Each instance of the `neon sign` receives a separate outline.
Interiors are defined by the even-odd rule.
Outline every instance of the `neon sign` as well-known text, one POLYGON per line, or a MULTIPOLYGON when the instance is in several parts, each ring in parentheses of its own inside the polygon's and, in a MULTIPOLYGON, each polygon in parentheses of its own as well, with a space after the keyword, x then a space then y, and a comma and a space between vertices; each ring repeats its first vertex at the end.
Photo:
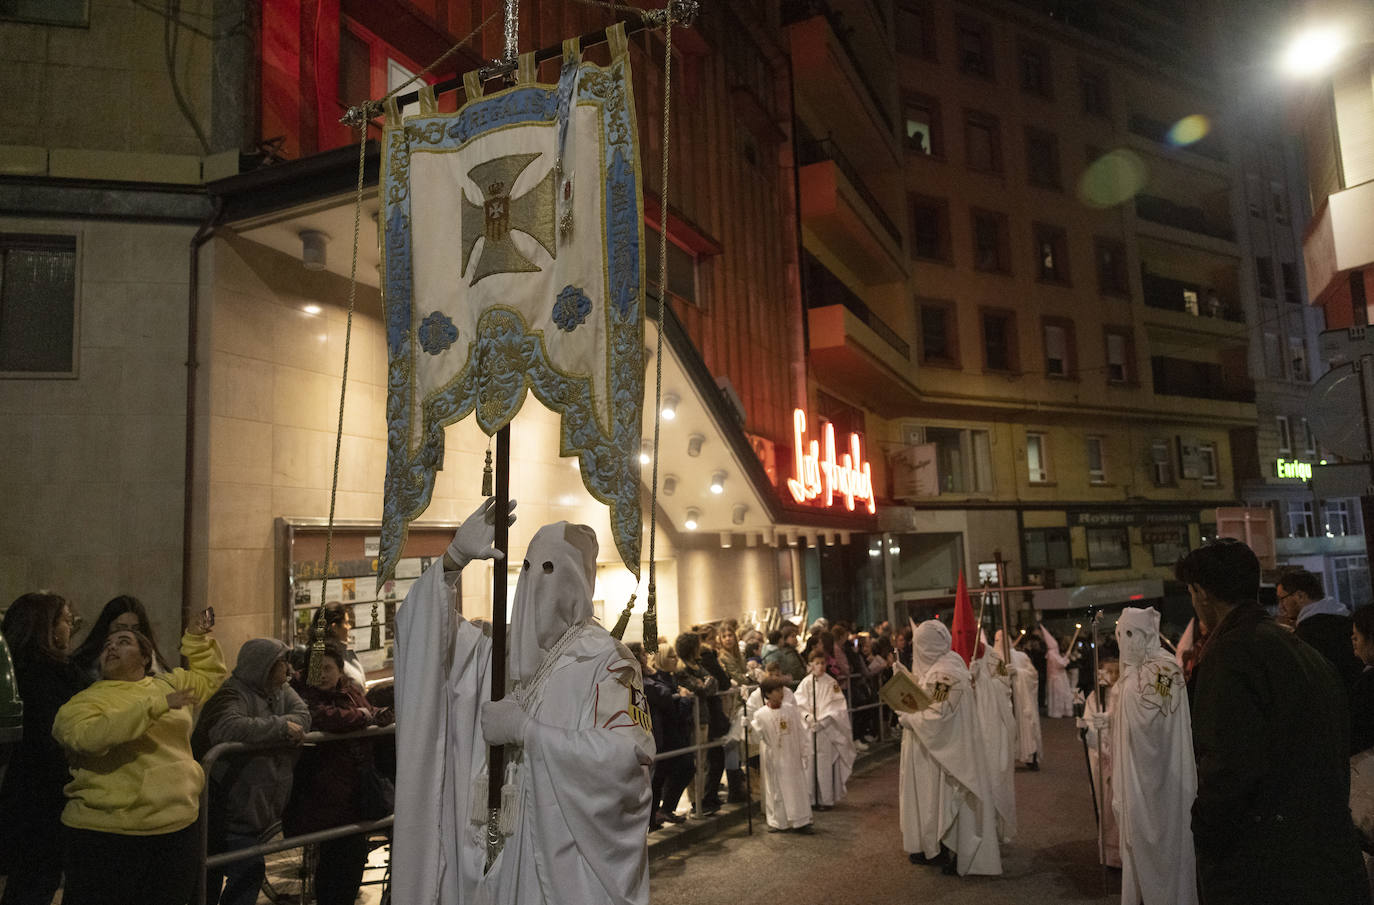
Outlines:
POLYGON ((835 506, 835 496, 841 497, 846 508, 853 512, 856 500, 864 502, 869 513, 877 513, 873 491, 870 463, 862 458, 859 434, 850 433, 847 451, 837 459, 833 424, 826 422, 823 430, 824 458, 819 440, 805 440, 807 420, 806 413, 801 409, 794 409, 794 476, 787 481, 788 489, 796 502, 805 503, 820 499, 823 506, 835 506))
POLYGON ((1292 478, 1310 481, 1313 476, 1313 468, 1310 463, 1297 460, 1287 460, 1278 457, 1276 464, 1277 478, 1292 478))

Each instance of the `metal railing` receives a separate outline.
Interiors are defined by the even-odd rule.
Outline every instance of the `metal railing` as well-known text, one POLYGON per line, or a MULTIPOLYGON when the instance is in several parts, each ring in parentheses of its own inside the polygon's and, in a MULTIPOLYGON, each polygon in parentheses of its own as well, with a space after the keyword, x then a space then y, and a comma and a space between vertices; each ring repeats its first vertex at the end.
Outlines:
MULTIPOLYGON (((196 903, 206 903, 207 871, 235 862, 339 838, 388 829, 394 824, 394 814, 377 820, 355 822, 327 829, 258 844, 254 846, 209 855, 209 819, 212 767, 224 755, 273 751, 298 750, 300 746, 289 744, 255 744, 236 742, 226 742, 213 746, 200 761, 205 777, 200 799, 199 826, 199 868, 196 903)), ((385 727, 373 727, 349 733, 310 732, 305 734, 303 744, 320 744, 360 738, 375 738, 395 735, 395 724, 385 727)))
POLYGON ((827 161, 833 162, 850 183, 863 200, 884 231, 895 244, 901 246, 901 235, 897 226, 881 205, 856 168, 843 153, 832 139, 827 138, 804 142, 799 142, 797 146, 798 162, 803 166, 827 161))

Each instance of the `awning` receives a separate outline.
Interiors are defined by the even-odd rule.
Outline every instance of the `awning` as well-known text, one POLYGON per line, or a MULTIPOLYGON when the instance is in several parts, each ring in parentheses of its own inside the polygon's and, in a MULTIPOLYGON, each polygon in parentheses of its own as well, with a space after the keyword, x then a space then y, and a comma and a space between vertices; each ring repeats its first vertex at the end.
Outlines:
POLYGON ((1164 585, 1161 579, 1143 579, 1134 581, 1108 583, 1067 588, 1047 589, 1034 592, 1032 596, 1034 608, 1043 611, 1081 609, 1119 604, 1128 604, 1162 598, 1164 594, 1164 585))

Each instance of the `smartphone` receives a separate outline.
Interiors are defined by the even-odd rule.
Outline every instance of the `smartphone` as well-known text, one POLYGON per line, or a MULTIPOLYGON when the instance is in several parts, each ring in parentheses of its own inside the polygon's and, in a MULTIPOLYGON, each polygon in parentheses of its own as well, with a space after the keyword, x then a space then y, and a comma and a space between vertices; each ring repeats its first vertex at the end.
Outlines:
POLYGON ((213 627, 215 624, 215 616, 214 609, 211 605, 211 607, 204 608, 202 615, 205 620, 207 627, 213 627))

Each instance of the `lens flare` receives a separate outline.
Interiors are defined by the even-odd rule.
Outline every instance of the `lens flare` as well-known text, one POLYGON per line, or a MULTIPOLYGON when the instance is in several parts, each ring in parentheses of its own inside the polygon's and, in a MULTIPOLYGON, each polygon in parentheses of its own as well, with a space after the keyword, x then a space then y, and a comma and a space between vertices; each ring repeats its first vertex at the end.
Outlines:
POLYGON ((1194 114, 1182 118, 1171 127, 1167 134, 1168 143, 1176 147, 1184 147, 1192 144, 1206 137, 1211 130, 1211 122, 1206 116, 1199 114, 1194 114))
POLYGON ((1137 155, 1127 149, 1116 149, 1103 155, 1089 165, 1079 179, 1077 195, 1082 202, 1092 207, 1105 208, 1125 203, 1145 186, 1147 175, 1147 167, 1137 155))

